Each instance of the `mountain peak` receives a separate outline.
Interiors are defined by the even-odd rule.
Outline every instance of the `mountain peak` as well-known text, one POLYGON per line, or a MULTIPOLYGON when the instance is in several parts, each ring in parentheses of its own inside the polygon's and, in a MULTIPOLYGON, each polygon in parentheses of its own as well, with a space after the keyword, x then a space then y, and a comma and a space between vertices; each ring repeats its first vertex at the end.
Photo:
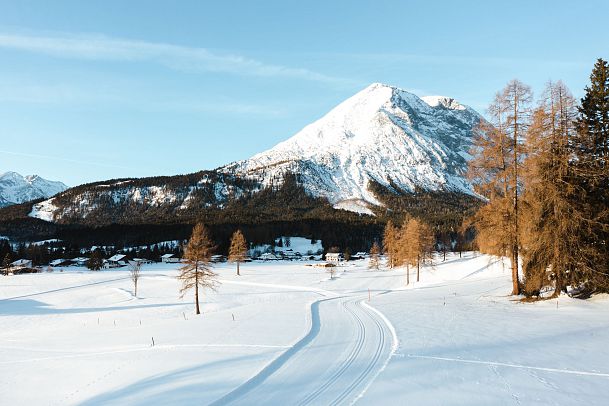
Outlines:
POLYGON ((453 110, 464 110, 467 108, 461 104, 453 98, 445 96, 424 96, 420 98, 430 106, 433 107, 443 106, 442 107, 453 110))
POLYGON ((67 186, 61 182, 55 181, 50 181, 43 178, 38 175, 31 175, 23 176, 16 172, 12 171, 8 171, 0 175, 0 207, 24 202, 41 198, 47 198, 67 189, 67 186))
POLYGON ((16 172, 12 171, 6 171, 0 175, 0 179, 10 179, 21 178, 22 176, 16 172))
POLYGON ((269 150, 258 154, 247 160, 228 165, 220 170, 261 179, 265 183, 275 182, 286 172, 298 173, 310 194, 326 197, 337 207, 370 213, 368 206, 381 204, 368 188, 369 181, 375 181, 385 186, 396 185, 402 190, 413 191, 417 188, 432 190, 451 190, 472 194, 471 187, 462 177, 465 170, 467 153, 471 145, 472 130, 482 118, 479 114, 448 97, 437 97, 420 98, 411 93, 393 86, 380 83, 373 83, 338 105, 323 117, 304 128, 292 137, 269 150))

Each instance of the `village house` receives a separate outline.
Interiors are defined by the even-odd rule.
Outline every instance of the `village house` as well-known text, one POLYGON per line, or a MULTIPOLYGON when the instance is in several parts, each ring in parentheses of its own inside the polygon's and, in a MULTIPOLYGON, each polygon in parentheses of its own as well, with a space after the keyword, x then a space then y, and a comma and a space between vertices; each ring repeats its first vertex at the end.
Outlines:
POLYGON ((279 258, 273 254, 271 253, 263 253, 258 259, 265 261, 278 260, 279 258))
POLYGON ((25 259, 19 259, 19 260, 12 262, 9 266, 8 270, 4 270, 7 274, 12 275, 22 273, 37 272, 33 267, 32 261, 25 259))
POLYGON ((10 267, 13 271, 25 268, 32 268, 32 260, 24 259, 20 259, 15 261, 10 264, 10 267))
POLYGON ((128 263, 126 257, 126 255, 122 254, 117 254, 107 259, 106 263, 106 267, 111 268, 126 266, 128 263))
POLYGON ((216 263, 225 262, 227 261, 227 257, 223 255, 212 255, 210 259, 211 262, 216 263))
POLYGON ((180 258, 179 258, 174 254, 165 254, 161 256, 161 261, 164 263, 178 263, 180 262, 180 258))
POLYGON ((79 266, 86 266, 88 262, 89 259, 85 257, 76 257, 71 260, 74 265, 79 266))
POLYGON ((336 263, 342 262, 344 261, 344 257, 342 253, 327 253, 326 256, 326 260, 327 262, 336 263))
POLYGON ((56 259, 49 262, 49 265, 52 267, 68 266, 72 264, 72 261, 73 260, 60 258, 61 259, 56 259))
POLYGON ((132 262, 133 262, 140 265, 146 264, 150 264, 154 262, 153 261, 148 259, 138 258, 133 258, 132 262))

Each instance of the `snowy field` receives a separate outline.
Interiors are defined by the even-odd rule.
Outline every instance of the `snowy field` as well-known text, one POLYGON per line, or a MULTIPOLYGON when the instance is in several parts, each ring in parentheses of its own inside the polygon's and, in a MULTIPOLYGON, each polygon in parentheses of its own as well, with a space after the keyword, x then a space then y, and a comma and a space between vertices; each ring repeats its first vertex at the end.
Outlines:
POLYGON ((368 271, 364 260, 340 267, 333 281, 323 269, 301 262, 248 263, 242 266, 240 278, 230 263, 217 266, 222 284, 217 292, 205 292, 201 316, 195 316, 192 295, 179 300, 176 264, 145 265, 136 299, 127 270, 91 272, 74 268, 42 274, 0 277, 0 405, 83 405, 292 404, 357 404, 566 405, 606 405, 609 398, 609 297, 597 297, 585 302, 564 297, 539 303, 519 303, 507 295, 511 288, 509 270, 491 257, 467 254, 462 258, 455 256, 422 271, 421 282, 405 287, 405 270, 368 271))

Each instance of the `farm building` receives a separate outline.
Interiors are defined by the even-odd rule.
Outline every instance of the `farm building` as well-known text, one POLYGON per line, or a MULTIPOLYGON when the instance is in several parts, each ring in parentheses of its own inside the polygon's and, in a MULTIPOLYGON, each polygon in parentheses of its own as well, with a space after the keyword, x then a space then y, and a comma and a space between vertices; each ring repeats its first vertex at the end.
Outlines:
POLYGON ((227 261, 227 257, 223 255, 212 255, 210 259, 211 262, 217 263, 221 262, 225 262, 227 261))
POLYGON ((264 261, 276 260, 280 259, 278 257, 271 253, 265 253, 259 256, 261 257, 257 258, 264 261))
POLYGON ((89 259, 85 257, 79 257, 71 259, 72 263, 78 266, 86 266, 89 259))
POLYGON ((326 256, 326 261, 334 263, 338 263, 344 261, 344 257, 342 253, 327 253, 326 256))
POLYGON ((106 264, 108 268, 120 267, 125 266, 128 264, 126 257, 126 255, 122 254, 117 254, 107 259, 106 264))
POLYGON ((173 254, 165 254, 161 256, 161 261, 164 263, 178 263, 180 262, 180 258, 179 258, 173 254))
POLYGON ((32 261, 30 260, 24 259, 20 259, 15 261, 10 264, 10 268, 16 270, 16 269, 27 268, 31 268, 32 266, 32 261))
POLYGON ((64 259, 60 258, 61 259, 56 259, 49 262, 49 265, 52 267, 67 266, 72 264, 72 260, 68 259, 64 259))
POLYGON ((136 264, 140 264, 140 265, 153 263, 153 261, 148 259, 138 258, 133 258, 132 262, 135 262, 136 264))

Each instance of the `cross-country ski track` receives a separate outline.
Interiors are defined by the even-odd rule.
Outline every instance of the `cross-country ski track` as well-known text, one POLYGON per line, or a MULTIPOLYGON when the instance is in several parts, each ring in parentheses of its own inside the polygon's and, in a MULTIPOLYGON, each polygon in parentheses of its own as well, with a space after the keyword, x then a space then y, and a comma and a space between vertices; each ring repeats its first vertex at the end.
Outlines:
POLYGON ((354 403, 363 393, 386 364, 397 347, 397 336, 389 321, 377 311, 364 303, 365 298, 360 293, 317 300, 311 306, 311 326, 308 334, 245 383, 217 401, 212 405, 241 404, 292 404, 303 405, 318 404, 337 405, 354 403))

